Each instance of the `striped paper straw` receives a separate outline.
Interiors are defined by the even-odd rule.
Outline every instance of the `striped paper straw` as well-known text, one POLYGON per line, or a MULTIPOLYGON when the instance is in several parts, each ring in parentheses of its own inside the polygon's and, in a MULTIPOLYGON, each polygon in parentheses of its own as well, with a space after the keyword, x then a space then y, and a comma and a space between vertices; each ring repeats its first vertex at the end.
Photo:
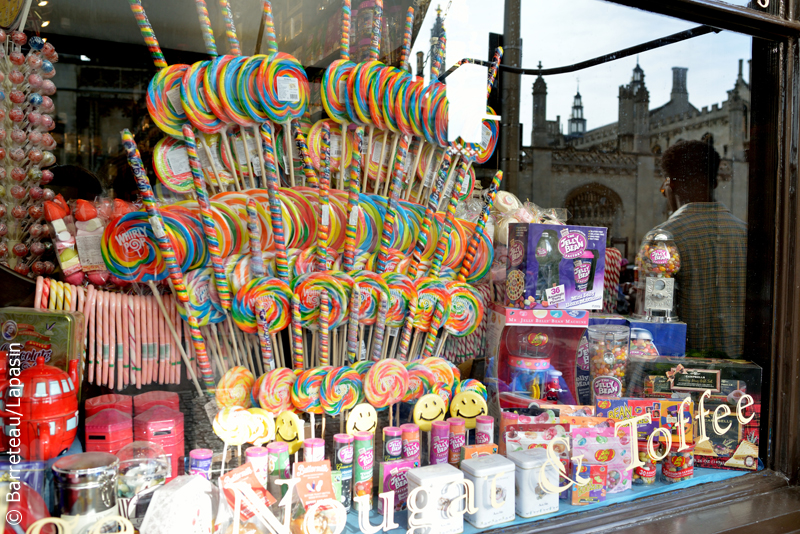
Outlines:
POLYGON ((465 282, 471 270, 479 242, 485 230, 485 226, 488 220, 496 195, 498 189, 503 177, 503 171, 498 171, 492 181, 487 194, 487 201, 478 220, 475 231, 471 237, 468 245, 467 250, 459 272, 456 279, 461 282, 465 282))
POLYGON ((360 194, 359 179, 361 171, 361 152, 363 143, 364 131, 364 127, 360 126, 356 128, 356 147, 353 149, 349 180, 347 185, 349 193, 348 198, 348 222, 345 231, 345 244, 343 265, 345 273, 351 271, 354 265, 356 236, 356 232, 360 210, 359 202, 360 198, 360 194))
POLYGON ((141 33, 153 59, 154 63, 157 68, 165 68, 167 65, 157 39, 141 4, 140 0, 129 0, 130 6, 139 27, 141 33))
POLYGON ((199 328, 197 320, 191 310, 190 301, 181 270, 176 260, 175 253, 164 229, 164 222, 156 204, 155 198, 133 137, 129 130, 125 129, 122 133, 122 142, 127 154, 127 158, 134 175, 163 258, 167 266, 174 290, 186 309, 193 345, 197 354, 202 378, 207 389, 214 389, 213 371, 206 350, 205 343, 199 328))

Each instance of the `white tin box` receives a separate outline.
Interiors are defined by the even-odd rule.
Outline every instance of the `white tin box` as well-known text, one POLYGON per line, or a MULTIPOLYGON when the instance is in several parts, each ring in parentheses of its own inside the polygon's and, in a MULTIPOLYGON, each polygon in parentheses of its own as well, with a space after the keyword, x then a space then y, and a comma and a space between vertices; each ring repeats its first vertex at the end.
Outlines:
MULTIPOLYGON (((523 518, 527 518, 559 511, 559 493, 548 493, 540 486, 541 468, 547 458, 546 449, 538 448, 508 452, 508 459, 515 464, 516 482, 516 514, 523 518)), ((554 487, 559 485, 559 476, 556 466, 548 465, 545 470, 546 479, 554 487)))
POLYGON ((413 515, 416 524, 425 526, 415 530, 415 534, 461 534, 464 529, 463 519, 464 499, 453 508, 459 512, 450 517, 447 512, 451 502, 464 495, 463 472, 449 464, 437 464, 413 469, 407 471, 409 515, 409 523, 412 519, 411 501, 413 491, 418 488, 425 488, 414 498, 414 503, 421 511, 413 515))
POLYGON ((461 466, 465 479, 472 481, 475 488, 475 506, 478 510, 473 514, 468 513, 464 516, 468 522, 478 528, 484 528, 503 523, 513 521, 515 517, 515 464, 503 456, 494 454, 461 462, 461 466))

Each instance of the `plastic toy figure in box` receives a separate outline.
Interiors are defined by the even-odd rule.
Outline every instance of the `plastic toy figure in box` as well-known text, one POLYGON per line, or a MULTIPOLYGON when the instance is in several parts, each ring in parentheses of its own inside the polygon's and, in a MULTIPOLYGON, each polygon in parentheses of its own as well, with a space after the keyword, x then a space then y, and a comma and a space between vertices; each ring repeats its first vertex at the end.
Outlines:
POLYGON ((36 365, 21 372, 19 379, 21 383, 21 387, 11 387, 9 382, 4 382, 0 387, 3 394, 3 408, 0 412, 3 430, 2 435, 4 446, 9 449, 10 439, 14 437, 15 428, 19 430, 20 453, 23 458, 30 460, 48 460, 56 457, 70 447, 76 436, 78 423, 77 370, 78 360, 70 360, 69 365, 69 374, 55 367, 45 364, 44 357, 39 356, 36 365))

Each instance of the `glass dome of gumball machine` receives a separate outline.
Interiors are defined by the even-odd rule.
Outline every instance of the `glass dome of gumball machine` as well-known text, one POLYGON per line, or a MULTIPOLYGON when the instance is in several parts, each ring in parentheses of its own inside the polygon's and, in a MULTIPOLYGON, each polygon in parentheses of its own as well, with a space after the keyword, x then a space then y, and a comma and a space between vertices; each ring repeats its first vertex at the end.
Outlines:
POLYGON ((636 257, 637 278, 636 285, 636 307, 633 315, 635 319, 657 322, 670 322, 679 321, 675 308, 675 275, 679 272, 681 265, 680 254, 671 233, 665 230, 655 229, 646 234, 636 257))
POLYGON ((512 350, 508 357, 508 381, 511 391, 522 392, 530 395, 534 399, 545 399, 548 371, 551 367, 551 358, 556 342, 553 331, 549 328, 543 327, 530 327, 528 328, 510 329, 509 335, 516 337, 516 350, 512 350))

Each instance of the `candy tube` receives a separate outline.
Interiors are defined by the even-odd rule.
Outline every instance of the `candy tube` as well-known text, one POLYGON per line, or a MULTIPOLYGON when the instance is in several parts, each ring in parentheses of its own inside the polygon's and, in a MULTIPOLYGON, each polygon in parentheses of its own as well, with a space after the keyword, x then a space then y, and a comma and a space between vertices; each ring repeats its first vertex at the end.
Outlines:
POLYGON ((457 417, 452 417, 447 421, 450 423, 449 432, 449 450, 448 463, 456 467, 459 467, 461 458, 461 449, 466 445, 466 428, 464 419, 457 417))
POLYGON ((434 277, 438 277, 442 262, 444 257, 445 249, 450 241, 449 238, 455 218, 455 213, 462 185, 467 171, 468 164, 466 160, 463 160, 458 169, 456 182, 453 188, 447 209, 443 231, 439 239, 432 263, 430 272, 428 276, 434 277))
POLYGON ((432 190, 418 238, 415 247, 411 263, 408 269, 408 275, 413 279, 417 278, 418 266, 422 259, 422 255, 427 247, 427 241, 430 234, 430 228, 433 217, 439 203, 439 194, 441 193, 450 165, 452 157, 451 153, 448 149, 444 154, 435 185, 432 190))
POLYGON ((405 70, 410 70, 409 59, 410 55, 411 41, 413 31, 414 17, 414 10, 413 6, 410 6, 407 11, 400 57, 400 69, 405 70))
MULTIPOLYGON (((356 432, 354 436, 354 497, 366 495, 368 498, 367 510, 372 510, 372 480, 374 460, 373 439, 373 434, 369 432, 356 432)), ((354 501, 354 508, 360 511, 364 505, 354 501)))
MULTIPOLYGON (((334 458, 333 463, 334 469, 341 473, 341 496, 340 501, 346 510, 350 509, 352 505, 353 454, 354 456, 353 437, 347 434, 334 434, 334 458)), ((349 0, 344 0, 349 5, 349 0)))
POLYGON ((499 428, 499 434, 498 453, 505 456, 506 454, 506 437, 507 427, 516 424, 519 420, 519 415, 512 412, 502 412, 499 428))
POLYGON ((228 38, 230 46, 230 54, 236 56, 240 56, 241 52, 233 20, 232 14, 228 0, 219 0, 219 3, 226 28, 226 34, 228 38))
MULTIPOLYGON (((327 122, 323 122, 321 137, 321 169, 322 173, 320 179, 318 192, 320 215, 319 219, 320 223, 317 230, 317 271, 323 271, 327 270, 328 255, 328 239, 330 219, 329 191, 331 170, 330 133, 327 122)), ((341 160, 343 163, 344 159, 342 156, 341 160)))
POLYGON ((190 453, 190 464, 189 475, 200 475, 210 481, 211 476, 211 469, 213 458, 213 451, 210 449, 193 449, 190 453))
POLYGON ((195 0, 196 8, 200 24, 207 53, 213 57, 217 57, 217 52, 216 45, 209 17, 205 0, 195 0))
POLYGON ((305 439, 303 443, 303 462, 315 462, 324 460, 325 444, 324 439, 316 438, 305 439))
POLYGON ((267 445, 267 449, 268 459, 267 463, 268 467, 268 474, 267 489, 279 502, 286 493, 287 486, 278 484, 277 481, 290 478, 289 465, 289 454, 288 445, 284 442, 275 441, 267 445))
POLYGON ((476 444, 483 444, 492 443, 494 438, 494 417, 484 415, 476 417, 476 444))
POLYGON ((429 454, 429 464, 433 465, 437 464, 448 463, 450 446, 449 439, 450 423, 447 421, 434 421, 431 426, 429 454))
POLYGON ((140 0, 129 0, 130 5, 146 45, 150 51, 152 57, 156 68, 165 68, 167 65, 157 39, 141 4, 140 0))
POLYGON ((173 285, 179 299, 186 309, 193 343, 199 360, 201 373, 206 386, 209 390, 214 387, 214 379, 213 374, 206 350, 205 344, 196 319, 192 313, 182 273, 176 259, 174 250, 164 230, 164 222, 156 205, 154 196, 137 148, 131 133, 126 128, 122 133, 123 146, 126 150, 129 164, 132 169, 144 203, 163 258, 166 262, 173 285))
POLYGON ((498 189, 503 177, 503 171, 497 171, 497 172, 491 183, 487 196, 486 204, 483 209, 477 223, 475 231, 470 239, 467 250, 458 275, 456 280, 465 282, 471 271, 478 245, 484 232, 496 195, 498 189))
POLYGON ((403 457, 402 454, 403 448, 402 444, 403 442, 402 438, 403 432, 401 428, 397 427, 383 427, 383 461, 392 461, 399 460, 403 457))
POLYGON ((360 197, 359 180, 361 161, 361 155, 364 131, 362 126, 356 127, 356 146, 353 152, 352 162, 348 184, 348 221, 345 233, 345 249, 343 265, 345 272, 350 272, 353 268, 355 254, 356 234, 360 210, 359 203, 360 197))
POLYGON ((412 459, 419 462, 421 453, 420 436, 420 431, 419 426, 413 423, 402 424, 400 428, 402 432, 402 457, 405 459, 412 459))
POLYGON ((264 146, 265 154, 265 158, 267 165, 267 186, 269 198, 271 220, 276 252, 276 269, 278 277, 285 282, 290 282, 289 275, 288 259, 287 259, 281 206, 281 202, 277 194, 278 187, 276 170, 272 149, 272 128, 269 122, 265 122, 261 128, 262 142, 264 146))

